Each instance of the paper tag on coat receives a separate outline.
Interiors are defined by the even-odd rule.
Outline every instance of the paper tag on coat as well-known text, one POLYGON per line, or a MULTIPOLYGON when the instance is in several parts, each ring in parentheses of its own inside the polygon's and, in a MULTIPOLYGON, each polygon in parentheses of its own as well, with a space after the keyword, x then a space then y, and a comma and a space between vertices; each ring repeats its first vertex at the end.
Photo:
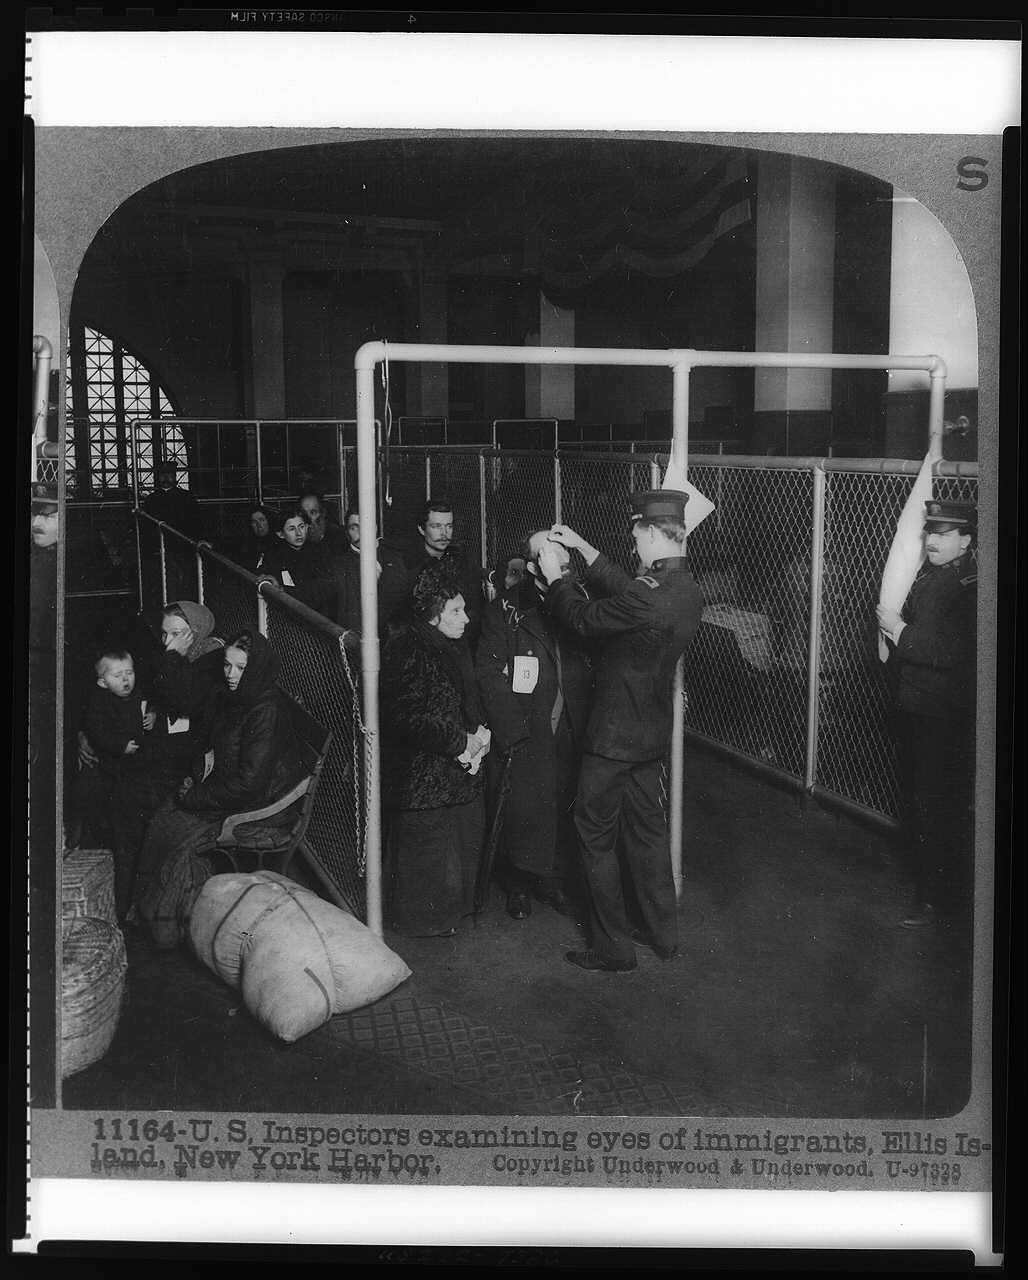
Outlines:
POLYGON ((534 656, 515 656, 514 661, 512 679, 512 690, 516 693, 531 693, 536 687, 539 676, 539 658, 534 656))
POLYGON ((213 749, 209 749, 205 752, 204 761, 204 766, 202 778, 204 780, 210 775, 214 767, 214 754, 213 749))
POLYGON ((169 717, 167 721, 168 727, 167 732, 170 734, 184 733, 189 731, 190 727, 190 721, 188 717, 182 717, 173 720, 169 717))
POLYGON ((283 569, 280 575, 282 586, 295 587, 295 583, 288 570, 283 569))

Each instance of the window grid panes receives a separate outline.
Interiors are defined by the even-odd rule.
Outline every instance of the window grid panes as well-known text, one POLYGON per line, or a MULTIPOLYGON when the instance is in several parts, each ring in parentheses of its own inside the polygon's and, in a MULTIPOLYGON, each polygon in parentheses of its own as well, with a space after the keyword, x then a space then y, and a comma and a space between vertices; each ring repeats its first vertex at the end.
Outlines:
MULTIPOLYGON (((94 497, 131 489, 131 459, 129 455, 129 423, 134 420, 178 416, 168 392, 159 385, 151 369, 114 339, 85 325, 71 337, 66 381, 68 486, 72 493, 87 486, 94 497), (85 395, 84 412, 78 417, 77 396, 85 395)), ((188 473, 186 444, 177 426, 162 432, 163 456, 176 463, 184 477, 188 473)), ((146 489, 152 483, 155 432, 140 436, 138 464, 140 486, 146 489)))

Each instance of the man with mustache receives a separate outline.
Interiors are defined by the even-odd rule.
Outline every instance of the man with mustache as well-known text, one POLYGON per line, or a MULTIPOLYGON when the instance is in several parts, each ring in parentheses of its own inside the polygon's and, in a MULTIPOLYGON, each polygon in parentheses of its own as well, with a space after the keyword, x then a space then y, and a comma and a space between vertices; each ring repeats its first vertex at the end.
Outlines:
POLYGON ((973 789, 975 765, 975 715, 977 568, 972 553, 977 534, 977 510, 972 504, 954 501, 927 501, 924 526, 925 561, 900 612, 877 605, 878 626, 890 646, 888 673, 894 677, 895 705, 893 725, 906 840, 916 901, 899 923, 908 928, 929 926, 942 919, 969 915, 973 885, 973 789))

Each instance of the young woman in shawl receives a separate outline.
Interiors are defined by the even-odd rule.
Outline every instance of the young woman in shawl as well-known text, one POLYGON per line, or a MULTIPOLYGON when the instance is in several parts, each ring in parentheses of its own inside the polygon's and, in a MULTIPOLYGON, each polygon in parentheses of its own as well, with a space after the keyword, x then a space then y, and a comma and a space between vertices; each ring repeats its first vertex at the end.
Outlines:
MULTIPOLYGON (((276 683, 279 661, 267 641, 255 629, 239 632, 227 642, 222 657, 223 677, 201 718, 197 733, 200 751, 193 771, 154 816, 147 829, 139 859, 134 897, 138 916, 149 929, 158 948, 173 947, 183 938, 194 898, 214 868, 210 856, 226 816, 271 804, 294 786, 304 772, 288 702, 276 683)), ((295 818, 294 805, 260 825, 289 825, 295 818)), ((237 832, 245 838, 248 830, 244 824, 237 832)))
POLYGON ((475 877, 484 833, 483 761, 489 745, 469 648, 464 634, 469 620, 459 585, 441 566, 428 566, 419 573, 412 590, 413 622, 386 645, 381 676, 381 711, 383 738, 383 800, 388 813, 387 863, 389 925, 398 931, 417 936, 449 934, 472 908, 475 877))

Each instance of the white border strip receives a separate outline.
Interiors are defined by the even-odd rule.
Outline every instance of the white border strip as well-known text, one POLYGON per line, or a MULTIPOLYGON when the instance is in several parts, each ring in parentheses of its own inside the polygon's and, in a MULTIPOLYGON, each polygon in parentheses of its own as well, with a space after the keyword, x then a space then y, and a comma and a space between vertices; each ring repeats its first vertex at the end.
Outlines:
MULTIPOLYGON (((31 36, 31 100, 26 106, 39 126, 124 126, 556 129, 997 134, 1020 119, 1020 45, 1013 41, 646 35, 552 35, 335 32, 311 25, 305 30, 260 29, 237 32, 47 32, 31 36)), ((259 23, 267 11, 236 11, 259 23)))
POLYGON ((982 1193, 910 1193, 787 1191, 683 1191, 660 1189, 462 1188, 337 1187, 321 1185, 140 1182, 42 1179, 33 1184, 35 1214, 32 1245, 56 1237, 70 1240, 175 1241, 381 1245, 483 1245, 624 1247, 705 1248, 941 1249, 974 1251, 978 1266, 995 1265, 998 1260, 991 1252, 990 1195, 982 1193))

